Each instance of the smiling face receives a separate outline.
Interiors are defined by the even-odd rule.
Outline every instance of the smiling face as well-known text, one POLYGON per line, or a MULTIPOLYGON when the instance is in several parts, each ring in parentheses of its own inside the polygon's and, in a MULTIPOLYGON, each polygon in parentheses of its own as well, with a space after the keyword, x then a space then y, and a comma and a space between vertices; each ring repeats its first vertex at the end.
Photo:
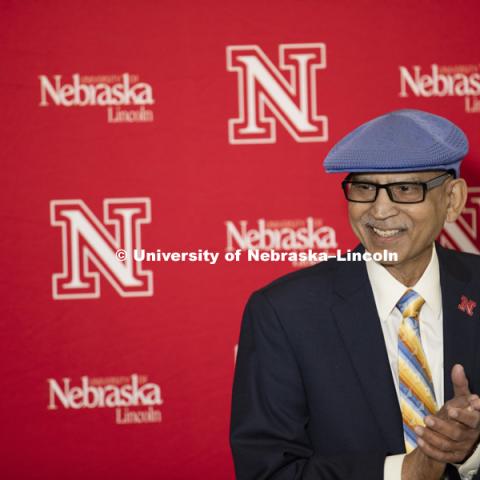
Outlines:
MULTIPOLYGON (((356 235, 367 251, 373 253, 386 251, 398 253, 398 261, 384 265, 392 275, 405 285, 411 286, 418 280, 427 266, 431 257, 433 242, 443 228, 445 221, 454 221, 462 210, 466 200, 466 183, 461 179, 450 178, 441 185, 428 191, 423 202, 412 204, 401 204, 392 202, 385 189, 380 189, 376 201, 371 203, 348 202, 349 221, 356 235)), ((380 184, 399 182, 425 182, 434 178, 444 172, 411 172, 407 173, 364 173, 354 174, 349 180, 362 181, 380 184)))

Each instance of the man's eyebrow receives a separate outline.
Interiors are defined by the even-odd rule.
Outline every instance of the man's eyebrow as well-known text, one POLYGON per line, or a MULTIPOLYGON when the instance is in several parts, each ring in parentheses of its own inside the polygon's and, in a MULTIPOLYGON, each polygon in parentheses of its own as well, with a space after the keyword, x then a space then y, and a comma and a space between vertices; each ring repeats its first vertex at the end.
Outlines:
POLYGON ((430 180, 431 179, 423 179, 417 176, 413 176, 407 179, 398 179, 387 182, 379 182, 375 179, 367 178, 362 178, 361 176, 357 176, 353 176, 348 179, 351 181, 380 184, 391 183, 401 183, 420 182, 424 183, 430 180))

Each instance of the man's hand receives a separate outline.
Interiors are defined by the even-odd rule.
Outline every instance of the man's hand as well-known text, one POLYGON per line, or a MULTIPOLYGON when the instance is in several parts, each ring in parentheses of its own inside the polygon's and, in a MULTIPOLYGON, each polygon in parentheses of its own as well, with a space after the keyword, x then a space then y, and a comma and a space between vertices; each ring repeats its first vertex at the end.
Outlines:
POLYGON ((425 421, 426 427, 416 426, 415 431, 417 438, 418 448, 431 459, 443 463, 462 463, 470 456, 477 445, 480 437, 480 400, 478 396, 471 394, 463 367, 459 365, 455 365, 452 370, 452 380, 454 391, 454 398, 450 400, 433 416, 426 416, 425 421))
POLYGON ((416 448, 410 453, 405 456, 402 465, 401 480, 440 480, 443 476, 447 463, 439 462, 426 455, 420 448, 416 448))

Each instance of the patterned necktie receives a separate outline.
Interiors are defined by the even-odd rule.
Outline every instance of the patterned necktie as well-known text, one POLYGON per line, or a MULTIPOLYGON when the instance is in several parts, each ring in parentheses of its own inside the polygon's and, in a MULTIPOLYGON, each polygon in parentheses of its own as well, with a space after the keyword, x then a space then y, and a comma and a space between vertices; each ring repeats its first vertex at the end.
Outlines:
POLYGON ((398 359, 400 402, 402 415, 405 444, 407 454, 417 447, 416 435, 413 428, 417 425, 424 426, 424 417, 435 413, 437 408, 431 373, 421 342, 420 331, 418 317, 420 310, 424 303, 424 299, 414 291, 409 288, 396 305, 402 314, 403 318, 398 334, 398 359))

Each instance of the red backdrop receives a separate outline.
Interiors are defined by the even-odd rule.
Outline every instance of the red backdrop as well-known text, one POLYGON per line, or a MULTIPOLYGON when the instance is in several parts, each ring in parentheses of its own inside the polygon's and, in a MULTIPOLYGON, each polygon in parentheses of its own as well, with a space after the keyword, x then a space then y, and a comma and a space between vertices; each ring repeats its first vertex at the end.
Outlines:
POLYGON ((228 427, 234 356, 243 306, 250 292, 300 265, 289 262, 248 261, 246 248, 293 252, 353 247, 356 241, 348 226, 338 175, 326 176, 321 161, 336 141, 358 124, 396 108, 419 108, 448 117, 464 129, 472 144, 463 171, 472 188, 468 208, 456 225, 445 231, 441 241, 455 248, 478 252, 477 219, 479 194, 480 60, 478 49, 478 1, 436 2, 224 1, 11 2, 0 1, 2 177, 1 202, 1 393, 0 444, 2 478, 100 478, 225 479, 234 478, 228 443, 228 427), (204 261, 132 261, 133 248, 155 253, 210 251, 220 254, 214 265, 204 261), (242 249, 240 261, 225 261, 225 252, 242 249), (129 257, 120 261, 114 256, 121 247, 129 257))

